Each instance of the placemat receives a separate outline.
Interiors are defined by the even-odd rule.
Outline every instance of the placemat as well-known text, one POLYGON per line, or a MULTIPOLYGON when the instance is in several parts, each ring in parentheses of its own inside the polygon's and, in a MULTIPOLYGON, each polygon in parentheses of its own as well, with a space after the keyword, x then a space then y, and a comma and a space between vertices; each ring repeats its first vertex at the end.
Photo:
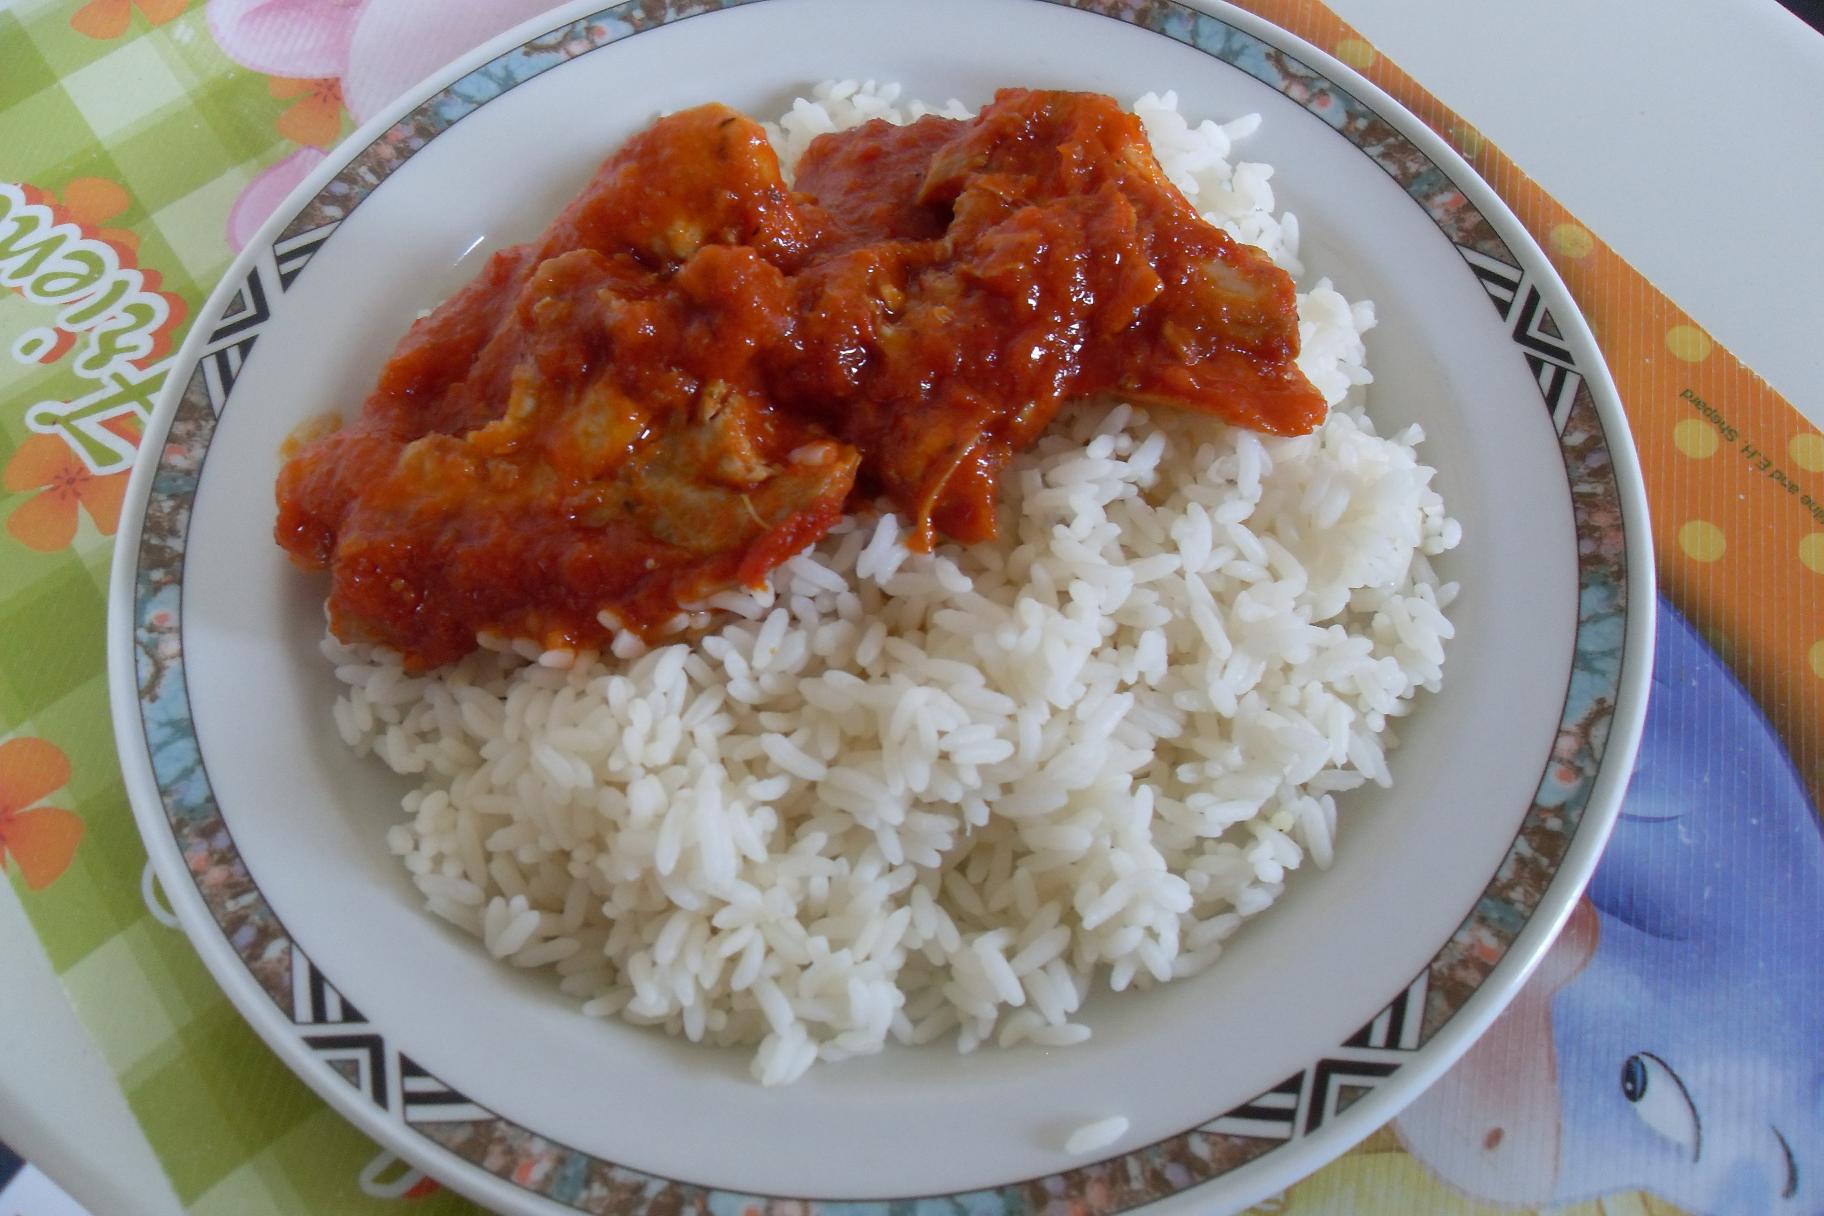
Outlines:
MULTIPOLYGON (((544 7, 541 0, 427 5, 417 0, 30 0, 0 14, 0 435, 0 855, 50 959, 187 1209, 196 1214, 470 1212, 476 1209, 369 1142, 291 1075, 221 997, 161 900, 127 808, 108 724, 104 628, 109 557, 134 446, 176 344, 239 245, 335 142, 431 67, 544 7), (392 57, 352 53, 364 20, 422 33, 392 57)), ((1248 0, 1246 6, 1335 54, 1403 102, 1468 157, 1544 245, 1592 324, 1621 390, 1646 472, 1662 591, 1654 705, 1624 818, 1572 929, 1494 1030, 1435 1088, 1351 1153, 1257 1210, 1282 1213, 1472 1213, 1526 1209, 1585 1214, 1763 1211, 1811 1196, 1824 1132, 1824 844, 1815 810, 1823 783, 1824 617, 1815 606, 1824 568, 1824 436, 1463 121, 1315 0, 1248 0)), ((1507 307, 1516 326, 1529 325, 1525 282, 1507 307)))

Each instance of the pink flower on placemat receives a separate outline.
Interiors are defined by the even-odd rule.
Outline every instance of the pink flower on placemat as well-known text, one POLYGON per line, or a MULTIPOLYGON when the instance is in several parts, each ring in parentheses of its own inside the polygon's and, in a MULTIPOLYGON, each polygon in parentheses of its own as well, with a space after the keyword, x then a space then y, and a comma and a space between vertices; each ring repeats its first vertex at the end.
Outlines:
POLYGON ((229 244, 239 251, 283 199, 324 157, 315 147, 329 146, 340 133, 340 111, 344 104, 357 122, 366 120, 426 76, 495 35, 551 7, 548 0, 495 0, 491 3, 452 3, 448 0, 208 0, 207 25, 224 53, 236 63, 276 78, 271 87, 276 97, 299 98, 278 120, 279 134, 307 146, 269 167, 248 184, 234 204, 228 222, 229 244))
POLYGON ((293 78, 340 77, 346 65, 351 38, 358 18, 367 0, 209 0, 206 16, 211 33, 225 54, 236 62, 264 75, 293 78))
POLYGON ((324 159, 326 154, 318 148, 304 147, 292 153, 261 172, 243 190, 232 206, 227 222, 228 243, 237 252, 244 248, 267 218, 293 189, 324 159))
POLYGON ((222 52, 241 65, 269 76, 316 80, 335 78, 356 120, 366 120, 426 76, 499 33, 552 7, 549 0, 495 0, 491 3, 458 4, 443 0, 209 0, 206 20, 222 52))
POLYGON ((551 0, 494 0, 490 3, 451 4, 444 0, 366 0, 351 40, 341 87, 348 107, 359 122, 378 114, 408 89, 452 61, 504 31, 551 8, 551 0))
POLYGON ((85 831, 82 819, 71 810, 35 805, 68 783, 70 776, 69 760, 59 748, 39 738, 19 737, 0 744, 0 867, 9 856, 31 890, 42 890, 66 870, 85 831))

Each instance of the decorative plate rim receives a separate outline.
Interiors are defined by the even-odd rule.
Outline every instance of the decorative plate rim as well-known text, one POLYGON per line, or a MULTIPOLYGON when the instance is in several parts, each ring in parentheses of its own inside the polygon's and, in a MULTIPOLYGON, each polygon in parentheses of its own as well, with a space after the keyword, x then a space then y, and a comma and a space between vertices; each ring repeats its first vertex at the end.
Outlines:
POLYGON ((1589 328, 1548 260, 1496 193, 1434 131, 1342 62, 1273 24, 1219 0, 1035 0, 1123 21, 1199 50, 1297 101, 1384 168, 1455 245, 1522 349, 1558 434, 1579 543, 1576 639, 1559 733, 1532 805, 1476 906, 1420 973, 1363 1029, 1274 1088, 1198 1126, 1102 1161, 983 1190, 885 1199, 790 1198, 716 1189, 604 1162, 498 1117, 431 1076, 368 1023, 288 937, 240 858, 214 799, 190 720, 182 652, 182 576, 189 512, 217 417, 274 304, 340 223, 398 165, 469 113, 553 66, 668 23, 767 0, 574 1, 508 31, 438 73, 357 131, 293 192, 234 262, 199 313, 163 387, 132 474, 110 575, 109 680, 116 740, 136 821, 181 924, 236 1009, 296 1073, 361 1129, 478 1202, 552 1211, 624 1212, 669 1192, 712 1211, 837 1202, 853 1216, 904 1208, 1025 1213, 1098 1180, 1106 1196, 1095 1213, 1213 1201, 1208 1184, 1223 1183, 1222 1203, 1240 1208, 1317 1169, 1391 1117, 1459 1057, 1513 996, 1569 915, 1614 823, 1640 734, 1652 655, 1654 577, 1644 487, 1620 402, 1589 328), (534 1188, 513 1178, 513 1164, 556 1155, 567 1162, 534 1188), (202 868, 227 869, 236 898, 200 889, 202 868), (1543 867, 1517 865, 1544 843, 1543 867), (554 50, 528 45, 558 34, 554 50), (548 1177, 571 1178, 568 1195, 548 1177))

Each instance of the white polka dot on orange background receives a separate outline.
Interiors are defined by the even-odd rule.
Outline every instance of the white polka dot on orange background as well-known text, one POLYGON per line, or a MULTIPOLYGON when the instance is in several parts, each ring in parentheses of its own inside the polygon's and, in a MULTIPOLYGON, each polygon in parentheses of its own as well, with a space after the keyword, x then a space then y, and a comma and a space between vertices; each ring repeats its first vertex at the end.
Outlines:
POLYGON ((1561 255, 1575 259, 1583 258, 1594 250, 1595 242, 1591 233, 1580 225, 1568 222, 1555 225, 1550 231, 1548 239, 1553 250, 1561 255))
POLYGON ((1816 573, 1824 574, 1824 532, 1814 532, 1802 538, 1798 546, 1798 551, 1801 562, 1808 569, 1816 573))
POLYGON ((1814 432, 1806 432, 1795 436, 1789 441, 1788 450, 1793 461, 1802 469, 1813 472, 1824 470, 1824 437, 1814 432))
POLYGON ((1373 64, 1377 56, 1376 51, 1366 42, 1360 39, 1349 38, 1339 41, 1335 49, 1336 56, 1346 64, 1358 70, 1364 70, 1373 64))
POLYGON ((1678 540, 1681 550, 1691 559, 1702 562, 1714 562, 1722 556, 1726 548, 1726 539, 1721 529, 1712 523, 1704 520, 1691 520, 1680 527, 1678 534, 1678 540))
POLYGON ((1688 418, 1675 425, 1673 433, 1674 443, 1680 452, 1689 457, 1702 459, 1713 455, 1719 446, 1720 438, 1714 426, 1704 419, 1688 418))
POLYGON ((1709 355, 1713 347, 1713 342, 1705 332, 1694 326, 1681 324, 1672 327, 1666 332, 1666 346, 1674 356, 1687 362, 1700 362, 1709 355))

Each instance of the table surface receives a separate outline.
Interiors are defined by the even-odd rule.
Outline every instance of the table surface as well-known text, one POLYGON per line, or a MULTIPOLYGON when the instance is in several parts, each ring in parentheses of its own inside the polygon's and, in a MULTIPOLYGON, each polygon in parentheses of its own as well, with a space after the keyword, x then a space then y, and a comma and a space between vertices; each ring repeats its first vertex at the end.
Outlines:
MULTIPOLYGON (((1812 421, 1824 426, 1824 365, 1815 354, 1816 308, 1798 305, 1798 286, 1824 281, 1824 226, 1815 221, 1824 192, 1824 39, 1770 0, 1723 6, 1653 0, 1534 0, 1523 6, 1487 0, 1329 0, 1330 6, 1426 88, 1462 115, 1812 421), (1725 219, 1719 207, 1733 196, 1738 215, 1725 219)), ((181 1211, 99 1052, 81 1029, 8 884, 0 882, 0 956, 6 960, 6 999, 0 1011, 0 1134, 93 1210, 163 1216, 181 1211)))

